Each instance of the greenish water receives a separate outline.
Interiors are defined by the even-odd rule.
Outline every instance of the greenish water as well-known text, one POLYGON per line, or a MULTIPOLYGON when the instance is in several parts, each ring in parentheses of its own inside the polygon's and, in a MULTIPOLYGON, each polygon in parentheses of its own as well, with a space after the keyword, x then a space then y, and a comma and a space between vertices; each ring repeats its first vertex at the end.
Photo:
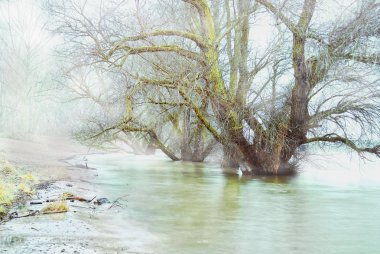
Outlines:
POLYGON ((373 168, 356 170, 356 166, 349 169, 312 167, 294 178, 246 178, 239 176, 224 175, 218 166, 211 164, 172 162, 162 158, 143 156, 93 155, 89 157, 89 164, 98 168, 98 177, 96 183, 112 199, 128 194, 128 206, 125 211, 129 218, 143 226, 159 239, 154 245, 154 253, 281 253, 380 253, 380 175, 376 168, 380 171, 379 162, 372 164, 373 168))

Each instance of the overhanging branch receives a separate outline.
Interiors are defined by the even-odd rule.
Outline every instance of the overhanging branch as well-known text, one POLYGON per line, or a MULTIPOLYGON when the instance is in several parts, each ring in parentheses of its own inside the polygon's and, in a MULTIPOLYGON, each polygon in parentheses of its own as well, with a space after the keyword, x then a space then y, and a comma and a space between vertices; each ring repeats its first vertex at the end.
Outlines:
POLYGON ((161 36, 176 36, 188 39, 196 43, 199 47, 199 48, 203 49, 208 46, 200 36, 193 33, 183 31, 175 30, 157 30, 150 33, 143 34, 135 36, 126 37, 121 40, 120 43, 122 42, 137 41, 146 39, 150 37, 161 36))
POLYGON ((345 54, 334 54, 335 57, 345 59, 352 60, 366 64, 373 64, 380 65, 380 55, 370 55, 372 56, 365 55, 361 55, 349 53, 345 54))
POLYGON ((269 1, 263 0, 257 0, 258 3, 262 5, 268 10, 271 12, 283 22, 288 28, 292 33, 298 33, 298 31, 296 25, 289 19, 277 8, 271 3, 269 1))
POLYGON ((327 134, 327 135, 320 137, 316 137, 307 139, 304 143, 322 142, 339 143, 344 145, 352 149, 358 153, 361 154, 365 152, 365 153, 369 153, 374 154, 378 157, 380 157, 380 145, 378 145, 371 147, 360 147, 356 145, 353 141, 347 138, 339 136, 340 135, 334 134, 327 134))
POLYGON ((186 103, 192 108, 200 122, 202 122, 207 130, 209 130, 212 135, 218 142, 223 143, 224 140, 223 140, 221 136, 218 132, 211 124, 204 115, 204 114, 200 108, 189 98, 184 90, 180 87, 178 91, 186 103))
POLYGON ((201 55, 192 51, 188 50, 185 49, 177 45, 167 45, 153 46, 149 46, 131 47, 127 45, 121 45, 117 43, 116 43, 114 47, 109 51, 107 55, 108 57, 109 58, 114 55, 116 51, 121 50, 125 51, 124 56, 125 57, 126 57, 130 55, 136 55, 144 53, 170 52, 175 53, 186 58, 193 60, 201 64, 202 66, 206 66, 206 63, 201 55))
POLYGON ((169 149, 160 139, 154 130, 142 125, 138 127, 124 125, 124 126, 121 127, 122 131, 131 132, 143 132, 147 133, 156 146, 171 159, 174 161, 178 161, 181 159, 177 157, 174 152, 169 149))

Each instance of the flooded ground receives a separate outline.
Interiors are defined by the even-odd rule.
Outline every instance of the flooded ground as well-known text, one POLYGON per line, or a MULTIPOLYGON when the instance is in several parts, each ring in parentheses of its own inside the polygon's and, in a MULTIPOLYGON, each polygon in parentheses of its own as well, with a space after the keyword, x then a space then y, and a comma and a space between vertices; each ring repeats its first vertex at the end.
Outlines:
POLYGON ((126 217, 158 237, 154 247, 154 253, 281 253, 377 253, 380 247, 380 169, 378 161, 366 164, 339 154, 320 158, 316 156, 310 158, 310 166, 296 178, 246 178, 235 175, 224 175, 219 167, 213 164, 174 162, 155 157, 116 155, 93 155, 88 158, 90 165, 98 168, 98 176, 95 182, 112 200, 128 194, 128 207, 124 212, 126 217))

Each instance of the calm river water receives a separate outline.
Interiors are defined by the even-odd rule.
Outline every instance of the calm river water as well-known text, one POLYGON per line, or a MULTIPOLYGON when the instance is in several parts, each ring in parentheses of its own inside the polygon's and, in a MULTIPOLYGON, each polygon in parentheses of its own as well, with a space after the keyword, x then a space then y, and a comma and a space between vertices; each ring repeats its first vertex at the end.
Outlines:
POLYGON ((343 157, 335 156, 333 161, 337 161, 336 165, 327 163, 325 157, 318 162, 314 157, 315 165, 311 165, 295 178, 248 178, 223 174, 220 168, 214 164, 174 162, 162 158, 143 156, 113 155, 93 155, 89 157, 89 164, 98 168, 99 176, 97 182, 109 197, 113 199, 128 194, 128 206, 125 211, 129 217, 157 236, 159 240, 154 248, 156 253, 239 253, 243 254, 260 253, 380 253, 380 161, 372 163, 371 167, 363 166, 358 162, 351 162, 343 157))

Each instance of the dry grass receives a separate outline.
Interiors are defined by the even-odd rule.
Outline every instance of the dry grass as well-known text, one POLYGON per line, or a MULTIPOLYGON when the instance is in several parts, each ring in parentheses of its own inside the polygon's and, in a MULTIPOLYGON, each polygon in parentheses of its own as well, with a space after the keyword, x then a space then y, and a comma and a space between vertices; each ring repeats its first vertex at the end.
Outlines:
POLYGON ((1 181, 0 184, 0 220, 5 216, 6 216, 8 211, 8 207, 11 206, 15 196, 15 194, 12 188, 9 187, 13 187, 12 186, 1 181))
POLYGON ((7 210, 4 206, 0 205, 0 218, 1 218, 7 214, 7 210))
POLYGON ((16 168, 12 166, 9 162, 2 160, 0 162, 0 173, 4 176, 14 176, 19 174, 19 173, 16 168))
POLYGON ((35 194, 35 190, 27 183, 25 182, 21 182, 17 187, 19 191, 25 194, 30 196, 34 194, 35 194))
POLYGON ((7 206, 11 205, 14 198, 15 198, 15 194, 14 185, 8 183, 0 182, 0 205, 7 206))
POLYGON ((44 212, 42 213, 55 213, 66 212, 70 209, 65 201, 57 201, 55 202, 50 203, 40 211, 44 212))
POLYGON ((34 195, 35 192, 33 187, 38 181, 30 174, 26 174, 12 165, 8 162, 0 159, 0 219, 6 214, 8 209, 16 199, 21 197, 34 195))

